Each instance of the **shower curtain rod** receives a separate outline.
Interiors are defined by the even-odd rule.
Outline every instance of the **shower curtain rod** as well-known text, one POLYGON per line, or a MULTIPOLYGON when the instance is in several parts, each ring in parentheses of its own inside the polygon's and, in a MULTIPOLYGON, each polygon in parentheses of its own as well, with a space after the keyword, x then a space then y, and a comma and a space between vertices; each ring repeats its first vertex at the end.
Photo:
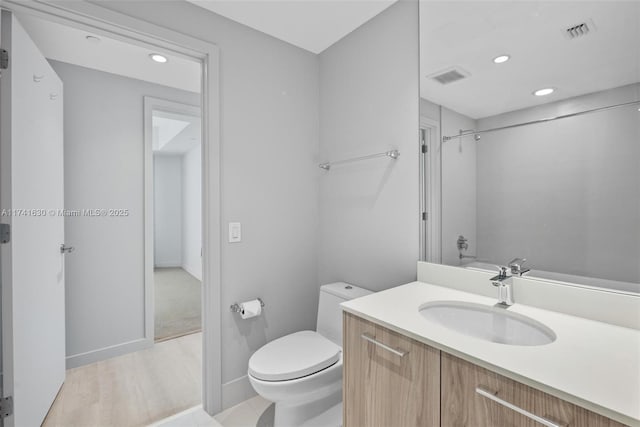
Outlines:
POLYGON ((474 131, 461 131, 458 135, 450 136, 443 136, 441 141, 446 142, 455 138, 471 135, 476 135, 484 133, 502 130, 546 122, 588 114, 626 106, 640 104, 640 100, 630 102, 601 107, 583 111, 558 116, 554 117, 541 119, 499 127, 489 129, 474 131))

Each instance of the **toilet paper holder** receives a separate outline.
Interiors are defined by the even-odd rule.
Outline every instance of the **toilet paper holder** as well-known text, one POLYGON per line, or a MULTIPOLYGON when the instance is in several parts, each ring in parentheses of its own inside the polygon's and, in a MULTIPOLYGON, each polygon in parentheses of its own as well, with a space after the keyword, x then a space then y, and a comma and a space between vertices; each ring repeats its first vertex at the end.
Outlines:
MULTIPOLYGON (((241 308, 239 303, 235 303, 230 306, 231 313, 232 312, 238 313, 241 312, 241 308)), ((256 298, 260 303, 260 304, 263 309, 266 306, 261 298, 256 298)))

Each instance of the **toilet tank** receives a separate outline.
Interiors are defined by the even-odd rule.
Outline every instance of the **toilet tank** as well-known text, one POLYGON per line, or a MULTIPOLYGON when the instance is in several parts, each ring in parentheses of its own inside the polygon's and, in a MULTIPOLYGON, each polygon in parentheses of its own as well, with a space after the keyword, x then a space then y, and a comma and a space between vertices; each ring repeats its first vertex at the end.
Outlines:
POLYGON ((318 311, 317 324, 317 332, 329 339, 338 345, 342 347, 342 311, 340 304, 346 301, 368 295, 373 292, 344 282, 337 282, 321 286, 320 290, 318 311))

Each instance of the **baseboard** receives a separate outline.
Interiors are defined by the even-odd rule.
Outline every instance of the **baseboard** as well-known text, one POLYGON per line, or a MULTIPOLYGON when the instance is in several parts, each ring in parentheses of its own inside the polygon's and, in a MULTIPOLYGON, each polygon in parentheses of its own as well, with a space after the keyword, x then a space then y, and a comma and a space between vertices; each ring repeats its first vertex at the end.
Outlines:
POLYGON ((199 270, 193 265, 185 263, 183 265, 182 263, 182 268, 188 273, 200 281, 202 281, 202 268, 199 270))
POLYGON ((235 379, 222 385, 222 408, 223 410, 236 405, 248 399, 257 395, 250 383, 247 375, 235 379))
POLYGON ((153 347, 153 339, 143 338, 141 339, 127 342, 87 352, 69 356, 66 357, 66 369, 70 369, 100 361, 125 354, 153 347))

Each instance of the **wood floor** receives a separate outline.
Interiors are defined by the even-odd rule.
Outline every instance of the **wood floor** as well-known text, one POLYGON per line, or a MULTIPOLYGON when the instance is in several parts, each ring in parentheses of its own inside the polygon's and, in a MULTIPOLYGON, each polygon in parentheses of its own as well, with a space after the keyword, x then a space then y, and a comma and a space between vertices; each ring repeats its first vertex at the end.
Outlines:
POLYGON ((200 332, 156 344, 151 348, 67 371, 66 380, 43 425, 47 427, 111 427, 144 426, 201 403, 201 392, 202 336, 200 332))

